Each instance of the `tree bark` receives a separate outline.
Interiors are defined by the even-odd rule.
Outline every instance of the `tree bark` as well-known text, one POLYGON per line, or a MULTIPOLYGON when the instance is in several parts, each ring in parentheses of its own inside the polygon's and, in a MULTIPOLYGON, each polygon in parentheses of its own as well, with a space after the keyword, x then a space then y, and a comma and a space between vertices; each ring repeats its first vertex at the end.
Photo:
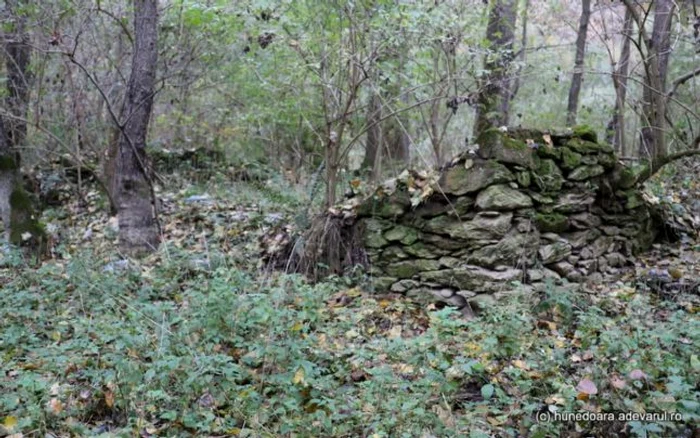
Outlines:
POLYGON ((628 155, 627 147, 625 139, 625 125, 624 118, 626 99, 630 54, 633 26, 632 13, 626 9, 623 31, 623 37, 624 39, 619 60, 613 75, 613 83, 616 93, 616 98, 613 116, 608 125, 608 141, 612 143, 619 155, 624 156, 628 155))
POLYGON ((518 56, 519 60, 519 65, 516 72, 514 72, 513 77, 509 77, 506 82, 508 91, 509 98, 503 101, 502 111, 503 111, 506 122, 510 119, 510 114, 511 104, 518 92, 520 87, 520 79, 521 73, 525 65, 527 58, 528 17, 529 0, 525 0, 522 12, 521 42, 518 56))
POLYGON ((5 33, 5 46, 7 79, 6 83, 7 93, 5 104, 7 110, 13 117, 0 118, 0 217, 5 228, 5 237, 10 243, 27 245, 37 247, 44 243, 44 231, 35 216, 33 202, 23 187, 22 177, 20 171, 20 149, 24 144, 27 133, 27 118, 31 80, 29 68, 31 54, 25 18, 19 13, 19 9, 25 5, 24 1, 6 0, 6 25, 10 30, 5 33))
POLYGON ((366 119, 367 130, 365 146, 365 155, 362 167, 369 170, 373 179, 381 148, 381 139, 382 129, 380 121, 382 112, 381 109, 381 101, 377 91, 370 94, 368 105, 366 119))
POLYGON ((582 9, 576 43, 576 52, 574 70, 571 86, 569 92, 567 112, 567 118, 566 122, 567 126, 572 126, 576 124, 576 119, 580 93, 583 76, 583 71, 585 56, 585 49, 587 37, 587 32, 590 15, 590 8, 591 4, 590 0, 581 0, 582 9))
POLYGON ((513 50, 515 19, 516 18, 515 9, 516 0, 492 0, 486 36, 489 46, 485 61, 485 68, 488 72, 483 80, 477 97, 476 110, 476 119, 474 129, 474 137, 478 138, 480 134, 490 128, 507 125, 508 121, 504 110, 507 106, 506 100, 510 100, 510 92, 507 82, 507 72, 513 58, 513 50))
POLYGON ((157 0, 134 0, 134 20, 135 40, 131 72, 124 107, 124 113, 127 118, 120 133, 118 145, 116 197, 119 225, 119 239, 121 250, 132 255, 138 255, 154 251, 158 246, 159 238, 155 213, 156 204, 154 199, 150 176, 147 169, 145 148, 148 129, 154 98, 157 57, 157 0))
MULTIPOLYGON (((651 38, 645 38, 645 44, 647 51, 645 62, 645 76, 643 98, 642 132, 640 139, 640 156, 647 156, 652 161, 660 160, 668 154, 666 139, 666 82, 671 46, 671 26, 675 4, 673 0, 655 0, 654 5, 654 20, 651 38)), ((635 21, 640 25, 641 19, 635 21)))

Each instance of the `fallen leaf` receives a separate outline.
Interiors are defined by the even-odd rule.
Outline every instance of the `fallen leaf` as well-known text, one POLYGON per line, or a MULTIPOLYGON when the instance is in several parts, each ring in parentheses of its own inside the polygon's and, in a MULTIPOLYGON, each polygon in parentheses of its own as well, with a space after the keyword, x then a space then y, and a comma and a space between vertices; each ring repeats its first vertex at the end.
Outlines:
POLYGON ((632 370, 629 374, 629 377, 634 380, 640 380, 645 379, 648 377, 643 371, 639 369, 634 369, 636 370, 632 370))
POLYGON ((52 398, 48 403, 48 406, 51 412, 55 415, 56 415, 60 414, 63 410, 63 404, 60 400, 56 398, 52 398))
POLYGON ((597 387, 594 382, 589 379, 583 379, 577 384, 576 388, 579 392, 588 395, 593 395, 598 393, 597 387))
POLYGON ((617 376, 613 376, 612 378, 611 376, 610 382, 613 387, 617 389, 622 389, 626 386, 626 382, 622 379, 617 376))
POLYGON ((12 416, 8 416, 6 417, 5 417, 3 422, 3 426, 7 431, 11 431, 15 428, 18 423, 18 421, 16 417, 12 416))
POLYGON ((304 382, 305 372, 303 368, 304 367, 299 367, 295 373, 293 379, 292 378, 292 383, 297 384, 301 384, 304 382))

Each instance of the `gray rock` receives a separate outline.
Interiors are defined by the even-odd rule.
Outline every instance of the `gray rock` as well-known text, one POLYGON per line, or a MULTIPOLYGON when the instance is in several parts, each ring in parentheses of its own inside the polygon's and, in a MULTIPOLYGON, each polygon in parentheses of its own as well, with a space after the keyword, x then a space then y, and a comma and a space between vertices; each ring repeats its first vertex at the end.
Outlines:
POLYGON ((398 241, 406 245, 409 245, 415 242, 418 238, 418 231, 413 228, 408 227, 400 225, 398 225, 386 231, 383 236, 386 240, 391 242, 398 241))
POLYGON ((201 204, 210 205, 214 203, 214 201, 210 195, 206 193, 205 193, 201 195, 193 195, 188 197, 184 199, 184 203, 187 204, 201 204))
POLYGON ((465 194, 477 192, 490 185, 511 182, 514 178, 513 174, 503 165, 493 160, 480 160, 475 162, 467 169, 463 163, 459 163, 446 171, 440 176, 439 184, 444 193, 456 195, 460 196, 465 194))
POLYGON ((620 234, 621 230, 619 227, 613 226, 601 226, 600 228, 604 234, 608 235, 609 236, 615 236, 620 234))
POLYGON ((601 232, 597 229, 590 229, 569 233, 564 234, 561 236, 570 243, 574 249, 579 249, 583 247, 588 243, 593 241, 601 235, 601 232))
POLYGON ((432 245, 421 242, 417 242, 413 244, 408 246, 404 246, 404 252, 414 257, 428 259, 434 259, 440 256, 445 255, 449 253, 447 250, 441 249, 432 245))
POLYGON ((567 258, 571 254, 572 246, 567 242, 557 242, 552 244, 541 246, 538 251, 539 257, 543 264, 547 265, 561 261, 567 258))
POLYGON ((599 176, 605 173, 605 169, 599 165, 585 165, 577 168, 570 172, 567 178, 571 180, 578 181, 582 181, 590 179, 594 177, 599 176))
POLYGON ((533 179, 536 186, 543 192, 556 192, 560 191, 564 180, 562 173, 553 160, 545 159, 540 161, 533 175, 533 179))
POLYGON ((507 213, 499 214, 495 217, 490 214, 480 213, 472 220, 464 222, 443 216, 435 218, 427 222, 425 226, 425 231, 441 234, 446 234, 453 238, 465 241, 472 241, 493 240, 502 238, 509 231, 513 215, 512 213, 507 213))
POLYGON ((439 269, 439 263, 435 260, 415 259, 413 260, 408 260, 390 264, 385 267, 385 272, 390 276, 402 279, 407 279, 413 277, 413 276, 425 271, 434 271, 439 269))
POLYGON ((418 288, 421 284, 419 282, 412 280, 401 280, 393 284, 392 283, 390 290, 393 292, 404 293, 409 290, 418 288))
POLYGON ((505 282, 513 281, 522 279, 522 271, 518 269, 510 268, 504 271, 495 271, 476 266, 468 266, 458 268, 439 270, 421 273, 420 277, 422 281, 432 281, 450 287, 467 290, 474 290, 482 292, 494 292, 502 288, 505 282))
POLYGON ((397 280, 397 278, 391 277, 376 277, 371 281, 375 291, 382 292, 389 290, 392 286, 397 280))
POLYGON ((534 263, 539 243, 539 232, 520 233, 515 228, 510 231, 497 243, 492 245, 488 245, 474 250, 467 254, 464 259, 469 264, 492 268, 498 265, 511 265, 520 264, 528 267, 534 263))
POLYGON ((585 211, 595 202, 595 196, 591 193, 566 193, 559 197, 554 206, 554 210, 563 213, 573 213, 585 211))
POLYGON ((381 260, 385 262, 391 262, 400 261, 408 258, 409 256, 403 250, 401 246, 389 246, 384 249, 381 253, 381 260))
POLYGON ((575 271, 575 267, 571 264, 565 261, 561 261, 551 265, 551 269, 558 274, 564 277, 568 277, 568 275, 575 271))
POLYGON ((476 200, 476 206, 482 210, 489 210, 506 211, 515 210, 521 208, 531 207, 533 204, 531 198, 525 194, 517 190, 511 188, 505 185, 492 185, 479 193, 476 200))
POLYGON ((588 212, 582 212, 569 217, 570 224, 577 229, 585 229, 598 227, 603 222, 598 216, 588 212))
POLYGON ((622 254, 614 252, 616 253, 610 253, 605 256, 610 267, 620 267, 625 265, 627 261, 625 257, 622 254))
POLYGON ((479 294, 469 300, 468 302, 472 309, 478 311, 483 311, 489 308, 494 306, 497 302, 494 296, 487 294, 479 294))
POLYGON ((461 259, 453 257, 445 256, 446 257, 441 257, 439 260, 441 267, 453 268, 457 267, 461 264, 463 263, 461 259))

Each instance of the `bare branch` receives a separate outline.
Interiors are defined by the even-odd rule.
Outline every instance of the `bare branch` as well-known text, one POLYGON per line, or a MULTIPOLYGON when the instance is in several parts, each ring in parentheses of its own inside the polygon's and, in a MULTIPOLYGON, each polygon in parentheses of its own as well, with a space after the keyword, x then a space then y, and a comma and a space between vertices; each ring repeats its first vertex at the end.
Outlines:
POLYGON ((676 79, 673 83, 673 88, 668 94, 669 97, 673 96, 677 91, 678 88, 686 82, 695 77, 700 75, 700 67, 699 67, 693 71, 687 73, 676 79))

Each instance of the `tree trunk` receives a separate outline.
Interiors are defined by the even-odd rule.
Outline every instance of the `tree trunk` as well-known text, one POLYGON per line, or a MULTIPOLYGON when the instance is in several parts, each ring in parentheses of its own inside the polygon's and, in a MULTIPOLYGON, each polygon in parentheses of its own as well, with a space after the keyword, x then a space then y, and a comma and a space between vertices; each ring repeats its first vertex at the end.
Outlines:
POLYGON ((34 214, 34 204, 24 189, 20 169, 20 149, 23 145, 27 134, 27 126, 26 122, 28 109, 30 88, 30 75, 29 71, 30 55, 29 37, 27 33, 25 20, 18 11, 21 7, 25 6, 24 2, 6 0, 7 13, 6 24, 11 30, 5 33, 5 45, 7 80, 7 94, 5 105, 7 111, 11 116, 0 120, 0 217, 5 228, 5 236, 11 244, 27 244, 36 247, 44 243, 44 233, 34 214))
POLYGON ((640 157, 648 156, 652 162, 660 159, 668 154, 666 139, 666 82, 669 58, 671 50, 671 26, 675 4, 673 0, 655 0, 653 29, 651 39, 645 42, 648 51, 645 66, 646 71, 644 85, 643 100, 642 131, 640 141, 640 157))
POLYGON ((515 9, 516 0, 493 0, 489 17, 486 37, 489 44, 488 53, 485 60, 485 68, 488 72, 481 84, 477 99, 476 118, 474 129, 474 137, 478 138, 480 134, 490 128, 507 125, 508 121, 503 109, 507 107, 504 101, 510 99, 510 91, 507 85, 507 72, 513 58, 513 50, 515 19, 516 18, 515 9))
POLYGON ((590 0, 582 0, 582 8, 576 44, 576 52, 574 70, 572 81, 569 93, 567 112, 567 126, 572 126, 576 124, 576 118, 583 73, 587 32, 590 15, 590 0))
POLYGON ((378 92, 372 92, 369 98, 366 119, 366 123, 368 127, 366 137, 365 154, 362 167, 370 171, 373 179, 381 148, 381 125, 379 122, 382 113, 381 108, 381 101, 378 92))
POLYGON ((157 61, 157 0, 134 0, 134 19, 135 39, 131 73, 127 89, 124 111, 127 117, 120 135, 118 144, 116 197, 119 225, 119 239, 121 249, 129 254, 136 255, 154 251, 158 246, 159 240, 155 211, 156 206, 149 174, 147 169, 145 148, 149 121, 153 104, 157 61))
POLYGON ((520 88, 520 79, 521 73, 525 65, 527 58, 527 49, 528 21, 528 16, 529 0, 525 0, 522 15, 521 41, 519 53, 519 65, 514 78, 508 78, 507 85, 509 98, 503 101, 503 111, 506 122, 509 120, 511 103, 515 98, 520 88))
POLYGON ((633 25, 632 15, 630 11, 626 9, 623 33, 624 39, 619 61, 616 69, 613 75, 613 83, 616 93, 616 101, 613 116, 608 126, 608 141, 612 143, 619 155, 624 156, 628 154, 625 138, 625 128, 624 117, 626 100, 627 84, 633 25))

